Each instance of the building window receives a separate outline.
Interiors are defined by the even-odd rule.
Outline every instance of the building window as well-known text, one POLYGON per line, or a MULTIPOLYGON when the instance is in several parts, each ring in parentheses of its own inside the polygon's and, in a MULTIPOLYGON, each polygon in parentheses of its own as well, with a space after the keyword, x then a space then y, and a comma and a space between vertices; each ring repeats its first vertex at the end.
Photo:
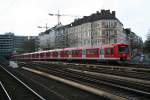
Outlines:
POLYGON ((105 27, 105 22, 102 22, 102 27, 105 27))
POLYGON ((117 22, 114 22, 114 27, 118 26, 117 25, 117 22))
POLYGON ((114 43, 117 43, 117 39, 114 39, 114 43))

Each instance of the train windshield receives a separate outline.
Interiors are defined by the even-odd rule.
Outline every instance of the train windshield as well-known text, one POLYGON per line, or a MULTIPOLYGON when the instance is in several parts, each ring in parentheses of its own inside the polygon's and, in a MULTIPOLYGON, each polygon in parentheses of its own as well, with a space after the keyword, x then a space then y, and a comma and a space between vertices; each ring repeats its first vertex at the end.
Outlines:
POLYGON ((128 53, 129 51, 129 50, 128 46, 119 46, 118 50, 119 48, 119 53, 128 53))

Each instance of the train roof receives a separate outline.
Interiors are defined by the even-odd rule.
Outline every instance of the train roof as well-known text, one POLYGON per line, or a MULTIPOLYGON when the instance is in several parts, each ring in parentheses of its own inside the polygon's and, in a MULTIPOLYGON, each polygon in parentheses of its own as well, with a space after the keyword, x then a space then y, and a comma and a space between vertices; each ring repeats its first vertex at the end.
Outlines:
POLYGON ((90 46, 86 47, 79 47, 67 48, 62 49, 64 50, 72 50, 77 49, 78 50, 83 49, 96 48, 97 48, 110 47, 123 45, 127 45, 129 44, 121 43, 112 43, 114 44, 109 44, 97 46, 93 46, 89 47, 90 46))
MULTIPOLYGON (((112 43, 114 44, 109 44, 97 46, 85 47, 78 47, 66 48, 58 49, 48 50, 35 52, 29 53, 19 54, 20 57, 20 55, 23 55, 34 54, 46 52, 60 51, 63 50, 79 50, 83 49, 96 48, 101 48, 108 47, 119 46, 123 45, 126 46, 129 44, 121 43, 112 43)), ((13 55, 16 56, 19 56, 18 55, 13 55)))

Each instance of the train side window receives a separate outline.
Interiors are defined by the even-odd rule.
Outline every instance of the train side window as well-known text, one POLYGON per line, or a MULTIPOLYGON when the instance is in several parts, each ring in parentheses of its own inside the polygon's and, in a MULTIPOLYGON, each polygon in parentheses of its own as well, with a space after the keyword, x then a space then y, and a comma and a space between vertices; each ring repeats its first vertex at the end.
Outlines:
POLYGON ((128 53, 129 51, 128 46, 119 46, 118 48, 120 53, 124 52, 128 53))
POLYGON ((64 51, 60 51, 60 55, 64 55, 64 51))
POLYGON ((81 55, 82 54, 82 50, 78 50, 79 54, 81 55))
POLYGON ((108 55, 113 54, 113 48, 106 48, 106 53, 104 53, 108 55))
POLYGON ((90 54, 90 50, 87 49, 86 52, 86 54, 90 54))
POLYGON ((88 50, 87 48, 86 53, 89 54, 98 54, 98 49, 90 49, 88 50))
POLYGON ((64 55, 68 55, 69 53, 69 51, 64 51, 64 55))
POLYGON ((50 56, 50 52, 47 52, 46 55, 46 57, 49 57, 50 56))
POLYGON ((58 52, 53 52, 53 56, 56 57, 58 56, 58 52))
POLYGON ((68 50, 68 55, 71 55, 72 53, 71 49, 69 52, 68 50))
POLYGON ((94 54, 98 54, 99 50, 98 52, 98 49, 94 49, 94 54))
POLYGON ((32 54, 33 59, 35 56, 35 54, 32 54))
POLYGON ((75 50, 72 50, 72 54, 75 55, 75 50))
POLYGON ((37 52, 36 57, 39 57, 39 54, 37 52))
POLYGON ((40 53, 40 57, 43 57, 44 55, 44 53, 40 53))
POLYGON ((72 53, 74 55, 78 55, 82 54, 82 50, 73 50, 72 53))

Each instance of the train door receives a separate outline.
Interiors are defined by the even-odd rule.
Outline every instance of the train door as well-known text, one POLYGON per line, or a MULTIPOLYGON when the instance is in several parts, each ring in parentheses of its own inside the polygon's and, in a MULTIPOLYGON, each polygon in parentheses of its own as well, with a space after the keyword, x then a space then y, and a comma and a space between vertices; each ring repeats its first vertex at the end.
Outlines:
POLYGON ((103 48, 101 48, 100 51, 100 59, 104 59, 104 56, 105 52, 103 48))
POLYGON ((82 59, 86 59, 86 49, 82 49, 82 59))
POLYGON ((72 59, 72 50, 70 50, 68 51, 69 57, 67 58, 72 59))

